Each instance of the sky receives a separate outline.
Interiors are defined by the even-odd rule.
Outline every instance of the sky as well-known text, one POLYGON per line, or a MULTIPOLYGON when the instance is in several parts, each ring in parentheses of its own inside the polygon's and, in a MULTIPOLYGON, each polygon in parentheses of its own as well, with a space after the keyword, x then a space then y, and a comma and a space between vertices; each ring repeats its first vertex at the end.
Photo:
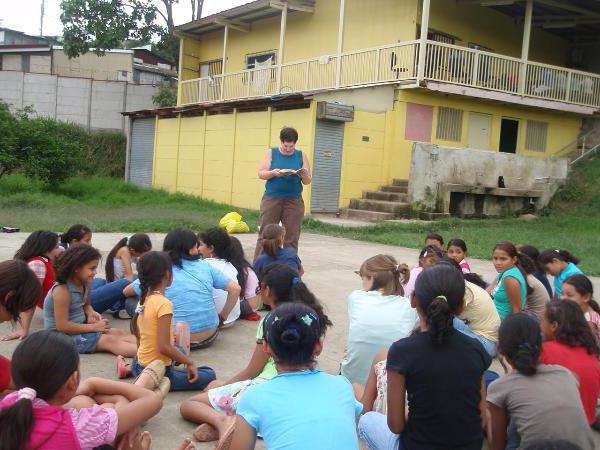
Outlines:
MULTIPOLYGON (((24 32, 28 34, 38 35, 40 24, 40 7, 42 0, 0 0, 0 26, 24 32)), ((45 0, 43 35, 60 35, 62 31, 62 25, 60 21, 60 0, 45 0)), ((209 15, 236 6, 249 2, 251 0, 205 0, 203 11, 203 16, 209 15)), ((176 25, 191 21, 191 4, 189 0, 179 0, 179 3, 174 5, 174 20, 176 25)), ((163 5, 159 0, 154 0, 157 5, 163 5)))

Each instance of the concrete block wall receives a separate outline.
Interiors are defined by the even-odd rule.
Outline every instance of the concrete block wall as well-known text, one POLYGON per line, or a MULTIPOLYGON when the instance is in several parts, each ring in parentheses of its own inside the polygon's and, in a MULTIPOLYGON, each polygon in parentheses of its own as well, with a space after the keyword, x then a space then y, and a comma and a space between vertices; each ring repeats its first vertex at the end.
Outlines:
POLYGON ((9 104, 14 111, 29 106, 35 111, 34 115, 49 117, 78 124, 89 130, 116 130, 127 133, 127 123, 120 112, 154 108, 152 97, 159 90, 158 86, 130 84, 126 82, 93 80, 88 78, 79 78, 45 74, 26 73, 6 70, 0 72, 0 99, 9 104))

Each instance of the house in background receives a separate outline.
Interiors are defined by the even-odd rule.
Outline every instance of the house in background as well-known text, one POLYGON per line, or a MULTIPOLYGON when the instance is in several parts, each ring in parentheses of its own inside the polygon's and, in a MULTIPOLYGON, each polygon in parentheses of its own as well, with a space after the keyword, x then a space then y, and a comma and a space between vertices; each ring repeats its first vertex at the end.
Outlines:
POLYGON ((256 168, 267 147, 278 145, 278 132, 283 125, 295 126, 301 134, 298 146, 308 154, 314 167, 313 183, 304 193, 308 211, 338 212, 342 208, 350 215, 386 220, 406 210, 408 201, 416 202, 409 185, 427 173, 415 161, 423 161, 421 152, 426 152, 428 162, 447 174, 425 189, 437 205, 466 202, 485 215, 477 203, 532 203, 547 197, 558 179, 566 177, 566 165, 553 158, 582 148, 582 123, 600 109, 600 79, 596 58, 600 28, 600 5, 594 0, 501 0, 259 0, 176 27, 180 40, 178 108, 133 113, 130 152, 130 179, 139 183, 179 191, 242 207, 258 208, 264 185, 256 176, 256 168), (466 158, 454 158, 456 148, 468 153, 466 158), (498 172, 508 188, 498 188, 498 172))

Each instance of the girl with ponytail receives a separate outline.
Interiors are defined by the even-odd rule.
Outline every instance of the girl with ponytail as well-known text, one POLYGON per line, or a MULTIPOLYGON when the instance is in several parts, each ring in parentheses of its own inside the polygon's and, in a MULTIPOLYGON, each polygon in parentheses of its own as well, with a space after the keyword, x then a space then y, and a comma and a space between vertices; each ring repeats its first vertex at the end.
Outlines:
MULTIPOLYGON (((266 382, 277 375, 277 371, 274 360, 264 350, 263 344, 264 338, 263 319, 259 322, 256 337, 256 345, 247 367, 233 377, 226 381, 217 380, 210 383, 208 391, 190 398, 182 403, 180 410, 183 417, 188 420, 200 424, 193 434, 200 441, 224 440, 228 435, 228 430, 234 422, 232 417, 236 411, 238 403, 242 395, 249 386, 266 382)), ((260 294, 262 303, 273 308, 283 304, 292 303, 304 304, 314 310, 318 316, 323 334, 332 323, 324 312, 322 306, 315 296, 301 280, 298 273, 288 266, 281 264, 273 264, 266 267, 260 287, 260 294)))
POLYGON ((362 405, 354 399, 351 385, 345 377, 331 375, 315 369, 315 360, 323 350, 323 340, 326 324, 322 322, 319 313, 304 304, 292 302, 278 306, 265 318, 263 350, 273 358, 278 374, 267 383, 257 384, 249 387, 239 402, 231 448, 236 449, 254 448, 258 432, 263 437, 266 448, 289 448, 358 450, 359 446, 355 428, 356 417, 362 409, 362 405))
POLYGON ((19 344, 13 353, 12 375, 17 391, 5 397, 0 403, 0 448, 14 450, 34 450, 79 449, 86 450, 105 445, 116 445, 115 440, 135 429, 158 413, 162 405, 161 399, 151 391, 134 385, 97 378, 90 378, 80 383, 79 358, 77 349, 69 336, 54 331, 44 330, 32 334, 19 344), (97 406, 96 401, 113 405, 113 407, 97 406))
POLYGON ((261 231, 262 241, 262 254, 255 259, 254 263, 254 267, 259 279, 262 279, 264 269, 267 265, 275 263, 284 264, 289 266, 294 269, 302 276, 304 272, 301 261, 295 248, 291 247, 284 247, 286 230, 283 226, 276 224, 268 224, 261 231))
POLYGON ((576 265, 580 263, 580 259, 565 250, 556 249, 554 250, 544 250, 538 257, 538 262, 545 272, 554 277, 554 300, 560 300, 562 292, 562 285, 565 280, 570 277, 578 274, 583 275, 583 271, 576 265))
POLYGON ((538 320, 527 313, 510 314, 500 325, 498 351, 514 369, 506 375, 490 384, 487 396, 487 403, 491 419, 490 450, 515 450, 519 448, 526 448, 529 443, 541 438, 556 440, 563 439, 579 446, 583 450, 594 450, 594 444, 589 425, 579 396, 577 379, 572 372, 558 365, 547 365, 539 363, 542 350, 542 334, 538 320))
POLYGON ((419 328, 415 333, 394 343, 389 350, 387 358, 387 416, 375 411, 364 413, 359 422, 359 434, 371 449, 441 449, 481 450, 483 442, 482 422, 485 415, 485 384, 483 375, 491 362, 491 358, 480 342, 453 329, 453 316, 460 314, 464 306, 465 284, 461 270, 448 264, 438 264, 424 270, 417 279, 411 303, 416 309, 419 317, 419 328), (406 414, 406 401, 408 397, 408 418, 406 414))
POLYGON ((593 285, 589 278, 581 274, 570 276, 562 283, 562 292, 560 300, 571 300, 578 304, 584 314, 584 318, 588 323, 597 339, 600 341, 600 306, 593 297, 593 285))
POLYGON ((122 238, 112 249, 107 256, 105 266, 106 280, 108 283, 122 279, 126 279, 133 282, 135 275, 132 265, 136 260, 144 254, 152 249, 152 244, 148 235, 144 233, 136 233, 131 236, 122 238))
POLYGON ((403 284, 409 280, 410 270, 406 264, 399 264, 393 256, 380 254, 366 260, 357 272, 362 282, 362 290, 353 291, 348 298, 348 341, 346 353, 341 365, 341 373, 348 378, 351 383, 366 384, 373 359, 378 352, 389 348, 393 342, 409 335, 418 323, 417 311, 411 307, 410 299, 404 296, 403 284))

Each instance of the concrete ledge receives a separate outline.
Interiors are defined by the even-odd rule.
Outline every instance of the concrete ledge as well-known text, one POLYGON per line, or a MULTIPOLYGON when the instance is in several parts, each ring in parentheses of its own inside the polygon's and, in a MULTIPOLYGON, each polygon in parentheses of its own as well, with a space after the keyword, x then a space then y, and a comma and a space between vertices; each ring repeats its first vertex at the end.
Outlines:
POLYGON ((450 183, 443 184, 443 186, 447 192, 458 192, 474 194, 480 194, 509 197, 521 197, 538 198, 543 196, 544 192, 540 190, 530 190, 522 189, 504 188, 477 186, 466 185, 450 183))

